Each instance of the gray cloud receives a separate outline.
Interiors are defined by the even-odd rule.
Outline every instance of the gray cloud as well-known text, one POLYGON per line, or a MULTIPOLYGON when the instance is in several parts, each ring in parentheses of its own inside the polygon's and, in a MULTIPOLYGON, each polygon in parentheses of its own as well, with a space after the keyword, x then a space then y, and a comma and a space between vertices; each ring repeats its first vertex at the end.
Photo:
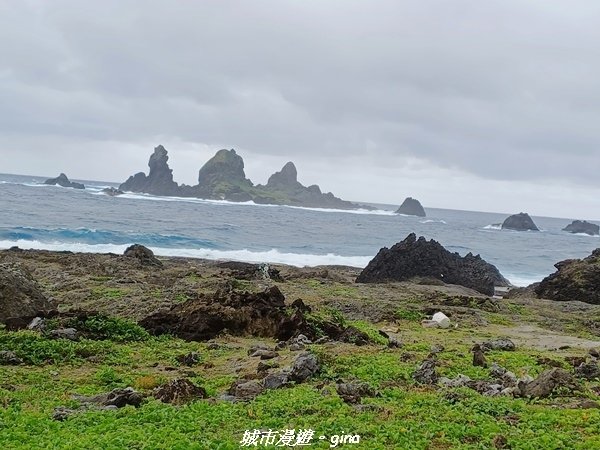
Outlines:
MULTIPOLYGON (((365 186, 360 192, 347 186, 356 181, 325 170, 326 180, 313 180, 325 163, 345 167, 345 172, 386 180, 389 191, 415 189, 437 206, 445 206, 446 197, 421 184, 403 184, 389 172, 390 166, 410 179, 411 161, 426 169, 418 174, 441 173, 463 181, 453 186, 458 196, 494 180, 499 187, 507 180, 535 185, 541 202, 553 200, 547 196, 547 180, 558 180, 566 189, 599 190, 595 173, 600 164, 598 124, 600 113, 599 3, 592 1, 408 1, 223 1, 213 2, 108 0, 104 2, 5 0, 0 6, 4 24, 0 31, 0 152, 10 156, 6 170, 28 172, 32 166, 52 173, 67 165, 84 176, 117 180, 143 167, 153 144, 170 142, 173 165, 177 154, 181 159, 183 181, 192 182, 191 162, 195 171, 216 147, 239 148, 248 159, 264 162, 248 164, 262 182, 270 171, 290 159, 299 162, 301 175, 334 191, 367 200, 392 199, 365 186), (101 148, 112 165, 98 163, 93 170, 85 166, 101 148)), ((510 195, 498 187, 498 203, 510 205, 510 195)), ((472 207, 494 209, 476 201, 472 207)), ((599 205, 586 203, 581 210, 599 205)))

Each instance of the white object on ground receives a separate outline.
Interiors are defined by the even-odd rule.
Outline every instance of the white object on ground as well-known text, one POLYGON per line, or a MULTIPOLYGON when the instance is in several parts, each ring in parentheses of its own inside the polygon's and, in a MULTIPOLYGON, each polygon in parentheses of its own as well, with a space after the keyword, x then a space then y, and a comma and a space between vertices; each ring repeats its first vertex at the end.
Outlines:
POLYGON ((451 324, 449 319, 445 314, 441 312, 438 312, 433 315, 432 320, 438 324, 440 328, 449 328, 451 324))

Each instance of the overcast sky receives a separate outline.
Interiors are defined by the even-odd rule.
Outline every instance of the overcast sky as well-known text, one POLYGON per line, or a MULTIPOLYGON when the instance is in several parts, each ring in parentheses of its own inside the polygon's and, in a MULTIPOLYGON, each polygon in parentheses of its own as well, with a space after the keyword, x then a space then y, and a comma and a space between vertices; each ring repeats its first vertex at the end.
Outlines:
POLYGON ((0 172, 54 176, 64 171, 72 178, 123 181, 132 173, 147 169, 147 158, 158 143, 167 147, 176 181, 195 185, 198 169, 219 148, 235 148, 245 159, 247 176, 260 184, 289 160, 295 161, 302 183, 315 184, 345 199, 398 204, 408 195, 420 199, 425 206, 596 219, 600 217, 600 1, 504 0, 379 0, 160 1, 0 0, 0 172))

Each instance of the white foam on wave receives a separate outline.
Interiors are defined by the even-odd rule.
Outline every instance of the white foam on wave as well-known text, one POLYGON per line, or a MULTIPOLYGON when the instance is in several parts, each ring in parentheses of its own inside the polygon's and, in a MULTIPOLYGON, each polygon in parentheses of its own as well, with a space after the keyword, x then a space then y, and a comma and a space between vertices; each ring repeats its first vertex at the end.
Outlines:
MULTIPOLYGON (((330 253, 323 255, 286 253, 273 249, 266 251, 252 251, 245 249, 237 250, 189 249, 156 247, 150 246, 151 250, 158 256, 186 257, 216 260, 229 260, 251 262, 264 262, 285 264, 298 267, 326 265, 342 265, 362 268, 366 266, 373 256, 343 256, 330 253)), ((113 253, 122 254, 128 246, 134 244, 88 244, 80 243, 44 242, 29 240, 18 240, 12 241, 0 240, 0 249, 5 249, 15 246, 25 249, 31 249, 57 251, 68 251, 86 253, 113 253)))
POLYGON ((266 207, 270 208, 279 207, 304 210, 331 213, 341 213, 371 215, 382 215, 391 216, 396 215, 393 211, 385 210, 351 209, 351 210, 326 208, 306 207, 286 205, 262 204, 258 204, 252 201, 242 202, 235 202, 224 200, 218 200, 204 199, 189 197, 163 196, 156 196, 148 194, 136 193, 128 192, 117 197, 119 198, 133 199, 140 200, 160 201, 171 202, 181 202, 201 204, 208 204, 228 206, 245 206, 266 207))
POLYGON ((530 285, 534 283, 540 282, 546 275, 541 275, 537 276, 533 275, 525 276, 526 275, 507 274, 503 275, 509 280, 511 284, 517 287, 525 287, 530 285))
POLYGON ((443 220, 429 219, 424 220, 419 222, 423 224, 432 223, 436 223, 447 224, 447 222, 443 220))
POLYGON ((484 227, 483 228, 483 229, 490 230, 501 230, 502 228, 500 224, 491 224, 484 227))
POLYGON ((585 233, 571 233, 577 236, 580 236, 594 238, 600 238, 600 235, 592 235, 585 233))

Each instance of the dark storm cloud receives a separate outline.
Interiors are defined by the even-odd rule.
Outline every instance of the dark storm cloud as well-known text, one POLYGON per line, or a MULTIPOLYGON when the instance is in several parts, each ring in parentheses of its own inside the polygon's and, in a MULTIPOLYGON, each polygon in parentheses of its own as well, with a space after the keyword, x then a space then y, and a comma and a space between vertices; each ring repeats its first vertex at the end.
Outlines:
MULTIPOLYGON (((300 160, 354 156, 359 165, 377 170, 406 163, 407 158, 416 158, 437 169, 501 180, 559 179, 571 184, 594 183, 600 162, 598 123, 600 116, 600 4, 594 1, 367 1, 126 1, 0 1, 0 114, 0 145, 22 156, 23 163, 48 150, 42 143, 52 141, 55 154, 77 142, 84 167, 86 152, 97 151, 99 143, 141 144, 163 135, 180 141, 246 149, 251 155, 300 160)), ((117 156, 120 148, 106 147, 117 156)))

